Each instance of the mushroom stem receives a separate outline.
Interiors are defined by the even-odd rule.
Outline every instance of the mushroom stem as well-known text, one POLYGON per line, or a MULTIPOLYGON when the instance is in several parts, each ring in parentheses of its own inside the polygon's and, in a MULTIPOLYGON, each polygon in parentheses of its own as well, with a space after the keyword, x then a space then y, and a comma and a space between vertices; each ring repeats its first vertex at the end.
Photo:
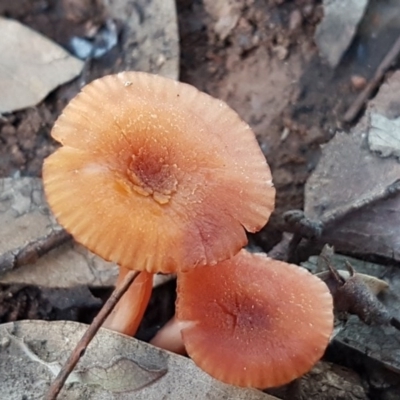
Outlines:
POLYGON ((183 341, 181 333, 182 328, 184 327, 182 322, 179 322, 175 316, 167 322, 157 333, 150 342, 153 345, 166 350, 173 352, 177 354, 186 355, 186 350, 183 341))
MULTIPOLYGON (((145 271, 142 271, 132 285, 128 289, 104 323, 103 327, 131 336, 135 334, 143 317, 145 311, 149 302, 153 285, 153 274, 145 271)), ((118 288, 124 280, 126 276, 131 270, 120 266, 118 281, 117 279, 116 288, 118 288)))

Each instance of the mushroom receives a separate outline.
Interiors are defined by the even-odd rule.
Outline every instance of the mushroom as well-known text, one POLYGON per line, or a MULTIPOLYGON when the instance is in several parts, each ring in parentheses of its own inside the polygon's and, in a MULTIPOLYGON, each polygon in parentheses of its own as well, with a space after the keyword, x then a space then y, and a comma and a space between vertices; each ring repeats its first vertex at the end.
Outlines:
MULTIPOLYGON (((153 274, 146 271, 142 271, 128 289, 119 301, 116 306, 103 324, 103 327, 132 336, 136 333, 145 312, 151 296, 153 285, 153 274)), ((117 288, 123 281, 125 277, 130 270, 120 266, 119 276, 116 285, 117 288)))
POLYGON ((171 352, 182 355, 186 355, 186 349, 184 344, 182 338, 181 332, 185 325, 186 324, 177 320, 176 316, 174 316, 160 329, 150 341, 151 344, 157 347, 162 348, 171 352))
MULTIPOLYGON (((274 207, 275 190, 272 186, 270 170, 250 128, 238 115, 223 102, 213 98, 189 85, 158 76, 140 72, 125 72, 97 79, 86 86, 67 106, 52 130, 52 137, 63 145, 45 160, 43 168, 44 187, 48 202, 57 219, 76 240, 100 256, 121 266, 121 277, 129 270, 169 273, 206 265, 213 265, 234 255, 247 243, 245 230, 255 232, 265 225, 274 207)), ((115 328, 118 312, 106 322, 115 328)), ((135 300, 145 303, 147 295, 135 300)), ((120 305, 119 310, 128 310, 129 306, 120 305)), ((130 295, 126 295, 124 301, 129 302, 130 295)), ((127 319, 138 317, 125 315, 127 319)))
POLYGON ((214 377, 224 382, 239 386, 263 388, 283 385, 304 374, 321 358, 328 344, 333 327, 333 301, 326 284, 303 268, 268 258, 262 254, 252 254, 243 249, 238 255, 213 267, 211 266, 178 273, 177 319, 183 326, 181 333, 187 352, 197 365, 214 377))

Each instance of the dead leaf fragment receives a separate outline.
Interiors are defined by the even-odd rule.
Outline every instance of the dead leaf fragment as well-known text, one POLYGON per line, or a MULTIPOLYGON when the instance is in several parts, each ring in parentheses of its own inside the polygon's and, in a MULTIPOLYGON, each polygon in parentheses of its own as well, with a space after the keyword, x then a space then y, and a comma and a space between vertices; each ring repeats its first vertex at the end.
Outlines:
POLYGON ((332 67, 336 67, 340 61, 344 53, 352 41, 357 29, 358 25, 362 18, 368 4, 368 0, 359 0, 355 1, 341 0, 323 0, 324 17, 316 29, 315 40, 322 55, 329 63, 332 67))
POLYGON ((400 118, 390 119, 383 115, 376 113, 371 113, 371 127, 368 134, 368 143, 371 150, 376 151, 383 157, 387 157, 391 156, 400 157, 400 118))
POLYGON ((27 264, 6 273, 0 277, 0 283, 9 284, 16 284, 37 285, 42 287, 55 288, 70 288, 75 286, 86 285, 90 287, 109 287, 114 285, 118 274, 118 267, 113 263, 107 262, 102 259, 75 242, 71 241, 51 251, 40 258, 36 262, 27 264))
POLYGON ((241 7, 240 2, 229 0, 228 1, 224 0, 205 0, 204 3, 205 10, 206 10, 214 21, 214 31, 218 37, 220 41, 225 40, 230 34, 237 24, 240 18, 241 14, 241 7))
POLYGON ((19 250, 36 240, 47 236, 54 232, 62 229, 51 215, 45 202, 41 181, 33 178, 5 178, 0 180, 0 271, 3 272, 14 267, 10 258, 13 254, 17 254, 19 250))
POLYGON ((45 287, 71 288, 75 286, 86 285, 92 287, 113 285, 118 274, 118 267, 114 264, 105 261, 81 246, 71 241, 60 246, 55 248, 38 259, 34 259, 22 266, 17 265, 18 256, 28 249, 40 243, 39 249, 43 249, 43 242, 52 235, 63 232, 51 213, 45 199, 41 180, 36 178, 0 178, 0 282, 7 284, 16 284, 37 285, 45 287))
POLYGON ((0 63, 0 113, 10 112, 36 105, 47 96, 47 94, 60 85, 69 81, 79 75, 83 67, 83 62, 73 57, 62 48, 42 35, 16 21, 0 17, 0 52, 1 56, 0 63))
POLYGON ((306 400, 312 399, 325 400, 339 399, 354 400, 368 400, 369 398, 363 386, 363 382, 359 375, 350 369, 336 364, 320 361, 313 368, 310 372, 288 385, 275 389, 269 390, 270 393, 275 395, 281 399, 306 400))
MULTIPOLYGON (((136 399, 150 400, 167 399, 179 400, 196 399, 218 400, 222 399, 253 400, 278 400, 258 390, 238 388, 220 382, 212 378, 202 371, 189 359, 161 350, 138 340, 102 328, 89 346, 72 375, 72 381, 66 384, 60 395, 61 399, 111 400, 117 398, 121 400, 136 399)), ((73 322, 21 321, 0 325, 0 373, 2 385, 2 397, 9 399, 21 398, 28 392, 31 399, 42 399, 55 375, 87 328, 85 325, 73 322)))
MULTIPOLYGON (((329 226, 324 227, 320 242, 332 244, 340 252, 381 255, 390 259, 400 260, 400 237, 399 233, 400 219, 400 193, 390 189, 398 185, 400 177, 400 164, 395 157, 382 158, 376 151, 371 151, 368 141, 369 132, 374 131, 374 124, 382 128, 382 121, 391 121, 390 130, 394 129, 392 124, 400 114, 400 72, 396 72, 381 88, 376 98, 369 103, 365 115, 351 133, 338 132, 335 136, 323 149, 323 153, 315 170, 308 180, 305 190, 305 214, 309 219, 319 221, 330 221, 329 226), (334 215, 346 215, 345 219, 331 220, 334 215), (383 199, 376 201, 380 193, 390 194, 383 199)), ((394 130, 394 139, 398 139, 398 131, 394 130)), ((392 140, 390 147, 396 146, 396 140, 392 140)))
MULTIPOLYGON (((380 326, 374 325, 367 325, 361 321, 357 316, 350 316, 348 320, 337 335, 333 338, 333 343, 340 343, 340 345, 355 350, 369 359, 376 361, 385 367, 400 374, 399 331, 392 326, 384 325, 380 326)), ((363 261, 337 254, 331 257, 331 263, 337 270, 344 269, 346 263, 349 262, 354 267, 357 272, 378 278, 387 282, 390 289, 381 293, 378 297, 391 316, 400 320, 400 269, 393 267, 388 267, 381 265, 363 261)), ((318 256, 313 256, 306 262, 301 265, 312 272, 317 269, 318 256)))

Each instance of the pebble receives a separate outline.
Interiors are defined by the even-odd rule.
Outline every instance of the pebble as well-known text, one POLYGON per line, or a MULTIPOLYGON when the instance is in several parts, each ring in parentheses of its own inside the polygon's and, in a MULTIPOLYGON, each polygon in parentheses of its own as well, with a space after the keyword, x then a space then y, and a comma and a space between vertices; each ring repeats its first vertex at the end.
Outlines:
POLYGON ((281 45, 280 45, 273 47, 273 50, 276 55, 278 59, 282 61, 286 59, 288 55, 288 49, 285 47, 281 45))
POLYGON ((294 31, 298 29, 301 25, 303 21, 303 18, 301 12, 297 9, 295 9, 295 10, 291 12, 289 19, 289 29, 290 31, 294 31))
POLYGON ((364 89, 367 83, 366 79, 363 77, 359 75, 353 75, 351 78, 351 84, 354 89, 359 90, 360 90, 364 89))

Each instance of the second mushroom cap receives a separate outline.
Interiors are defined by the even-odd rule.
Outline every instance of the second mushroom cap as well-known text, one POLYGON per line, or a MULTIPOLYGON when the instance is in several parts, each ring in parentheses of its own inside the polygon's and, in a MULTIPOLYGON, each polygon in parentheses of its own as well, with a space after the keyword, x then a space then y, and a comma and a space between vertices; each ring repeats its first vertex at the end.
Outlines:
POLYGON ((264 388, 283 385, 309 371, 322 356, 328 343, 333 327, 333 301, 328 288, 323 281, 309 273, 304 268, 267 258, 264 254, 252 254, 243 249, 234 257, 221 263, 216 267, 206 267, 185 272, 178 274, 177 318, 182 325, 182 338, 187 351, 196 364, 215 378, 234 385, 264 388))

